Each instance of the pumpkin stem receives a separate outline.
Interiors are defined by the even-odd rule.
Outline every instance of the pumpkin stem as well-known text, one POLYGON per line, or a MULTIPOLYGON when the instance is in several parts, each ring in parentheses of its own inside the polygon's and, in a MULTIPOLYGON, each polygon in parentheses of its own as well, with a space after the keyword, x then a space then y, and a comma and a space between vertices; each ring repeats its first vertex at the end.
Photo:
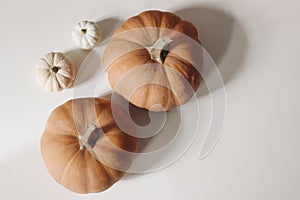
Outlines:
POLYGON ((55 66, 52 68, 52 70, 55 74, 56 73, 58 72, 60 68, 55 66))
POLYGON ((101 133, 101 129, 96 126, 95 124, 90 124, 84 132, 79 134, 78 136, 80 147, 81 150, 86 149, 92 149, 95 145, 97 141, 100 137, 101 133))
POLYGON ((87 33, 87 29, 81 29, 81 31, 84 35, 85 34, 87 33))
POLYGON ((148 51, 152 60, 154 60, 161 64, 163 64, 164 61, 166 57, 169 52, 169 45, 172 41, 169 37, 165 36, 160 38, 154 43, 155 44, 146 47, 146 48, 148 51))

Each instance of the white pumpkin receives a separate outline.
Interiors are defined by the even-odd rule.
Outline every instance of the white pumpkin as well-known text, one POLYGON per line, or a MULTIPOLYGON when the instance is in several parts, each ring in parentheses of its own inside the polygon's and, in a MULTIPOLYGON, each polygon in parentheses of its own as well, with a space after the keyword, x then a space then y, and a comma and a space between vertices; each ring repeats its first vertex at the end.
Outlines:
POLYGON ((74 28, 73 33, 72 31, 73 40, 78 47, 82 49, 91 49, 95 47, 101 40, 102 39, 101 35, 100 30, 97 24, 93 22, 89 21, 81 21, 83 22, 79 22, 74 28))
POLYGON ((69 87, 72 86, 75 79, 76 73, 76 69, 75 71, 74 65, 71 60, 62 53, 56 52, 50 52, 52 53, 48 53, 42 58, 41 58, 36 66, 36 77, 41 86, 47 90, 51 92, 57 92, 69 87))

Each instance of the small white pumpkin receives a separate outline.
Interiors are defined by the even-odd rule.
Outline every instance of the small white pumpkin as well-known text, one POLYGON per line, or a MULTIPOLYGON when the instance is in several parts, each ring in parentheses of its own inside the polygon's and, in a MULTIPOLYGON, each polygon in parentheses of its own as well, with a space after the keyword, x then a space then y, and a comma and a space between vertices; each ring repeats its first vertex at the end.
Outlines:
POLYGON ((73 40, 78 47, 82 49, 86 49, 88 50, 93 48, 100 42, 102 38, 100 33, 100 29, 96 23, 89 21, 81 21, 83 22, 79 22, 74 28, 73 33, 72 31, 73 40))
POLYGON ((75 79, 76 73, 73 62, 66 56, 62 53, 56 52, 50 52, 52 53, 48 53, 42 58, 41 58, 36 66, 36 77, 41 86, 47 90, 51 92, 57 92, 69 87, 72 86, 75 79))

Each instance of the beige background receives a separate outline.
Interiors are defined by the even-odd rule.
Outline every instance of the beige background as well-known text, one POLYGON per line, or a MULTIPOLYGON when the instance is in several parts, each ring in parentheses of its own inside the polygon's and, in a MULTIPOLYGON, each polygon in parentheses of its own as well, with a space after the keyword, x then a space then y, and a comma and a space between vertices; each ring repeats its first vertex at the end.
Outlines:
MULTIPOLYGON (((294 200, 300 199, 300 148, 299 144, 300 136, 299 118, 300 114, 299 73, 300 32, 299 15, 300 2, 296 0, 275 1, 267 0, 242 1, 228 0, 220 0, 215 2, 176 0, 172 1, 160 0, 131 0, 43 1, 32 0, 22 1, 1 1, 0 13, 1 21, 0 53, 1 74, 0 135, 2 140, 0 147, 0 199, 62 199, 66 200, 89 199, 171 199, 240 200, 266 199, 279 200, 285 199, 294 200), (77 195, 67 191, 53 181, 46 170, 40 156, 39 141, 45 123, 50 111, 56 106, 73 97, 74 91, 70 89, 58 94, 50 94, 39 87, 34 77, 34 67, 36 62, 43 54, 53 50, 67 52, 70 56, 83 55, 72 43, 71 32, 74 25, 84 19, 98 21, 106 38, 125 19, 146 9, 160 9, 175 12, 181 16, 192 21, 197 27, 205 47, 220 68, 225 84, 227 96, 227 112, 222 136, 213 152, 202 161, 197 158, 201 142, 201 136, 197 137, 190 149, 174 164, 160 171, 153 173, 128 176, 104 193, 85 196, 77 195)), ((210 99, 208 94, 198 97, 202 118, 199 130, 199 136, 207 129, 210 99)), ((79 77, 77 88, 82 89, 88 86, 89 81, 98 79, 99 69, 94 65, 79 77)), ((103 83, 97 89, 102 92, 110 90, 104 75, 103 83)), ((96 53, 92 62, 102 64, 96 53)), ((83 56, 76 59, 77 64, 82 61, 83 56)))

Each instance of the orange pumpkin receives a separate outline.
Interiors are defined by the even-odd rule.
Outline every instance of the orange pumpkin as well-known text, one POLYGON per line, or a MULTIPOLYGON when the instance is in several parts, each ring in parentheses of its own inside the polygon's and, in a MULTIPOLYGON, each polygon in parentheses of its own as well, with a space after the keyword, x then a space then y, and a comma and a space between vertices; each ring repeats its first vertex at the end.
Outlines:
POLYGON ((78 193, 89 193, 102 191, 110 187, 122 177, 124 173, 130 166, 133 160, 134 154, 138 149, 137 139, 123 132, 118 126, 113 116, 113 113, 117 115, 119 120, 123 120, 122 126, 127 126, 125 130, 131 130, 132 125, 126 113, 119 106, 111 104, 110 100, 95 98, 84 98, 71 100, 56 108, 51 114, 48 120, 43 134, 41 140, 41 153, 47 168, 56 181, 71 191, 78 193), (114 106, 114 112, 112 112, 112 105, 114 106))
POLYGON ((203 64, 203 54, 197 31, 193 24, 180 18, 174 14, 168 12, 154 11, 146 11, 129 19, 122 24, 115 32, 104 53, 103 60, 108 75, 109 81, 114 90, 136 106, 153 111, 169 110, 188 101, 199 86, 201 78, 199 70, 203 64))

